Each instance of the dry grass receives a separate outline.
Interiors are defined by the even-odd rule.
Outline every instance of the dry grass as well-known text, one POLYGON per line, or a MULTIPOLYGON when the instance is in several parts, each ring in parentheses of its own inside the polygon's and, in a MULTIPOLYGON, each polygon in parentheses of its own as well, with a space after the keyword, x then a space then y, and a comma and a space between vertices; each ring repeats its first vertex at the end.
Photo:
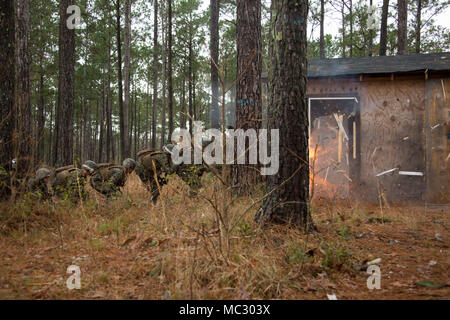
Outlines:
MULTIPOLYGON (((430 280, 442 284, 448 284, 448 208, 429 211, 424 208, 404 207, 384 208, 382 217, 379 208, 360 204, 317 202, 313 208, 313 218, 320 232, 307 235, 295 229, 278 226, 260 229, 252 222, 257 206, 249 210, 227 237, 223 234, 217 221, 218 215, 209 202, 220 203, 220 186, 212 177, 205 175, 203 180, 205 187, 197 197, 189 197, 189 188, 177 177, 173 177, 168 185, 163 188, 162 201, 153 206, 147 192, 134 174, 127 182, 122 197, 108 202, 100 195, 90 189, 90 200, 75 206, 67 202, 52 204, 38 204, 22 200, 13 205, 6 203, 0 204, 0 298, 7 299, 272 299, 326 299, 327 294, 336 294, 339 299, 413 299, 417 298, 450 299, 448 287, 433 289, 416 285, 417 280, 430 280), (369 291, 365 285, 368 274, 355 268, 365 260, 370 260, 381 257, 381 290, 369 291), (68 290, 66 268, 73 263, 81 267, 81 290, 68 290), (435 240, 436 232, 444 242, 435 240), (430 260, 437 261, 436 265, 429 265, 430 260)), ((237 198, 230 207, 228 217, 231 225, 254 201, 249 198, 237 198)))

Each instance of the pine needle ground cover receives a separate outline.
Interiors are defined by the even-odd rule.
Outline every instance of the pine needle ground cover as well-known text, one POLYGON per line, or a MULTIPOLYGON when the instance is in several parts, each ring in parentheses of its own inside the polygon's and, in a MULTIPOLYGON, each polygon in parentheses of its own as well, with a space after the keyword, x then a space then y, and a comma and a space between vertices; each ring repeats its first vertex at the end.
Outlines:
POLYGON ((335 294, 338 299, 450 299, 448 245, 449 209, 445 207, 435 208, 394 206, 381 208, 364 204, 317 201, 313 204, 312 215, 319 232, 307 234, 284 226, 272 226, 261 229, 253 221, 258 205, 251 206, 262 194, 255 191, 254 196, 234 198, 230 202, 226 221, 232 228, 225 234, 213 204, 220 203, 219 182, 209 175, 203 175, 203 188, 196 197, 189 196, 189 187, 178 177, 172 177, 169 184, 163 188, 161 200, 154 206, 145 188, 133 173, 128 181, 120 198, 107 200, 91 189, 89 200, 76 205, 65 201, 38 204, 21 198, 15 204, 0 203, 0 299, 327 299, 327 295, 335 294), (380 258, 381 290, 367 288, 367 262, 380 258), (81 271, 81 289, 68 290, 66 283, 68 278, 67 269, 70 265, 78 265, 81 271))

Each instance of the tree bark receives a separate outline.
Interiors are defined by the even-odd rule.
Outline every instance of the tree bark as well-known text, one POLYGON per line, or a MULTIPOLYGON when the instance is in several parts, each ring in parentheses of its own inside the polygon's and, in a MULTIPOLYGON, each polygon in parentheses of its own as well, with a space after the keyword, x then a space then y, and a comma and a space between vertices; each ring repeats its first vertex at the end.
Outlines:
POLYGON ((149 118, 150 98, 150 92, 149 87, 150 89, 150 71, 149 62, 148 64, 147 77, 147 81, 146 100, 146 110, 145 129, 145 145, 144 143, 145 148, 148 148, 149 146, 149 135, 150 125, 149 118))
POLYGON ((267 196, 255 218, 258 223, 289 223, 310 230, 314 228, 309 210, 308 121, 308 115, 306 99, 307 65, 306 57, 307 7, 307 1, 291 0, 272 0, 272 43, 270 47, 271 66, 269 77, 270 84, 269 123, 269 129, 279 129, 280 146, 279 155, 279 173, 267 177, 267 196))
POLYGON ((182 128, 186 128, 186 83, 186 72, 185 63, 183 63, 183 71, 182 88, 181 107, 180 123, 180 127, 182 128))
POLYGON ((32 151, 33 139, 31 120, 32 116, 31 109, 31 96, 30 73, 30 60, 28 50, 29 27, 30 25, 29 0, 24 0, 16 2, 16 96, 15 100, 16 126, 16 139, 14 145, 17 164, 17 174, 21 177, 27 174, 34 162, 32 158, 33 150, 32 151))
POLYGON ((112 127, 112 114, 111 81, 111 37, 110 26, 112 25, 111 16, 108 9, 108 18, 109 22, 108 31, 108 77, 107 100, 107 106, 106 113, 107 111, 106 117, 107 123, 106 146, 106 158, 108 162, 115 158, 114 145, 112 127))
POLYGON ((15 120, 13 109, 14 109, 15 91, 15 9, 13 0, 0 1, 0 31, 0 121, 0 166, 10 166, 11 162, 14 157, 13 135, 15 120))
POLYGON ((162 3, 161 10, 161 22, 162 44, 162 80, 161 78, 162 85, 161 108, 161 131, 160 148, 164 147, 166 136, 166 90, 167 68, 166 41, 166 37, 165 33, 166 29, 166 16, 165 7, 162 3))
POLYGON ((91 138, 89 134, 88 129, 89 124, 87 120, 88 118, 88 112, 90 112, 90 107, 89 109, 86 93, 87 82, 86 77, 86 66, 89 62, 88 61, 88 43, 89 35, 86 30, 85 37, 84 55, 83 76, 83 83, 81 84, 82 88, 82 115, 81 130, 82 136, 81 161, 82 163, 91 158, 89 154, 90 140, 91 138))
POLYGON ((73 163, 73 123, 74 101, 74 75, 75 53, 75 30, 67 28, 67 21, 70 15, 66 12, 69 6, 74 4, 74 0, 60 0, 60 7, 59 44, 59 69, 58 102, 56 113, 56 131, 54 152, 55 166, 65 166, 73 163))
POLYGON ((154 33, 153 56, 153 97, 152 130, 152 142, 151 147, 156 149, 156 132, 157 110, 157 101, 158 93, 157 95, 158 83, 158 18, 158 1, 154 0, 154 33))
POLYGON ((210 119, 212 128, 220 128, 220 113, 218 100, 219 98, 219 75, 218 71, 219 59, 219 0, 211 0, 210 3, 210 53, 212 61, 211 62, 211 93, 212 91, 211 106, 210 119))
POLYGON ((106 64, 102 72, 103 75, 102 80, 103 80, 102 101, 100 115, 99 123, 100 129, 100 134, 98 144, 98 159, 99 163, 104 162, 105 156, 105 150, 104 146, 105 142, 106 122, 107 99, 106 76, 105 71, 107 68, 106 64))
POLYGON ((118 96, 119 104, 119 116, 120 138, 120 144, 121 156, 122 160, 126 158, 126 154, 128 141, 128 130, 125 129, 129 126, 127 122, 125 123, 124 115, 123 94, 122 67, 122 56, 121 49, 122 51, 121 37, 121 25, 120 20, 121 16, 120 11, 120 0, 116 0, 116 18, 117 22, 116 27, 117 52, 118 60, 117 66, 118 76, 118 84, 119 98, 118 96))
MULTIPOLYGON (((189 55, 188 68, 188 72, 189 76, 188 77, 189 81, 188 83, 189 99, 188 103, 189 113, 189 117, 188 121, 189 125, 189 132, 193 133, 192 132, 193 122, 192 124, 193 108, 193 102, 192 91, 193 87, 192 83, 193 67, 193 52, 192 47, 193 43, 192 38, 193 38, 192 31, 192 23, 190 23, 189 26, 189 32, 188 49, 189 55)), ((190 12, 190 22, 192 22, 192 15, 190 12)), ((217 127, 211 126, 215 129, 217 127)), ((213 95, 214 97, 214 93, 213 91, 213 95)), ((218 90, 217 93, 218 95, 218 90)))
POLYGON ((397 0, 398 8, 398 44, 397 42, 398 55, 403 55, 407 54, 407 0, 397 0))
POLYGON ((42 63, 42 58, 41 61, 39 80, 39 93, 38 108, 37 141, 38 145, 37 150, 38 150, 37 155, 35 159, 35 163, 36 165, 43 161, 45 153, 44 149, 45 145, 45 103, 43 91, 44 89, 44 77, 42 63))
POLYGON ((325 0, 320 0, 321 9, 320 10, 320 36, 319 53, 320 59, 325 59, 325 52, 324 33, 324 29, 325 9, 325 0))
POLYGON ((415 53, 419 54, 421 50, 420 48, 421 46, 421 18, 422 4, 422 0, 416 0, 417 4, 416 18, 415 35, 415 53))
POLYGON ((386 55, 387 47, 387 24, 389 5, 389 0, 383 0, 382 13, 381 21, 380 36, 380 41, 379 54, 380 56, 384 56, 386 55))
POLYGON ((353 57, 353 4, 352 0, 348 0, 350 1, 349 11, 350 23, 350 31, 349 29, 350 35, 350 51, 349 53, 350 57, 353 57))
POLYGON ((167 48, 168 46, 168 111, 169 115, 168 124, 168 129, 169 141, 171 140, 170 137, 174 130, 173 123, 173 77, 172 54, 172 0, 168 0, 168 43, 167 48))
POLYGON ((342 0, 341 14, 342 28, 342 57, 345 58, 346 56, 346 47, 345 40, 346 42, 345 23, 345 0, 342 0))
MULTIPOLYGON (((373 50, 373 34, 374 30, 370 29, 369 30, 369 38, 368 51, 368 55, 370 58, 373 54, 372 52, 373 50)), ((373 4, 373 0, 370 0, 369 3, 369 4, 371 8, 373 4)))
POLYGON ((53 155, 54 151, 53 146, 54 146, 54 142, 56 118, 56 107, 57 95, 55 92, 53 102, 50 109, 50 123, 49 121, 50 126, 49 139, 49 153, 47 156, 47 163, 53 163, 54 159, 53 155))
MULTIPOLYGON (((261 4, 260 0, 238 0, 237 5, 237 37, 238 41, 237 46, 237 85, 236 98, 237 102, 236 111, 236 129, 241 129, 245 131, 249 129, 253 129, 257 130, 261 127, 262 111, 261 81, 262 65, 261 42, 261 4)), ((249 151, 242 155, 236 154, 237 158, 244 158, 245 165, 239 164, 234 165, 233 170, 233 185, 237 187, 236 191, 240 196, 251 192, 256 184, 260 179, 260 174, 258 171, 258 166, 249 164, 249 151)), ((252 147, 246 143, 246 151, 252 147)))
MULTIPOLYGON (((129 123, 130 96, 130 72, 131 38, 131 20, 130 16, 131 12, 131 4, 130 0, 125 0, 125 31, 124 40, 125 46, 124 61, 125 91, 125 100, 123 114, 124 129, 124 133, 126 138, 132 135, 128 125, 129 123)), ((131 156, 131 143, 127 143, 123 147, 122 159, 127 158, 131 156)))

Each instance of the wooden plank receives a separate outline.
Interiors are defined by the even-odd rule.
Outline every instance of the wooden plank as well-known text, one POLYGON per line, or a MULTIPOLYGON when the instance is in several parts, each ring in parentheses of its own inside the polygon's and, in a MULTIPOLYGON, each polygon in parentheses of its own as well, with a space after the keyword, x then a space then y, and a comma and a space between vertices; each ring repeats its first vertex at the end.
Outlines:
POLYGON ((448 126, 449 120, 450 101, 448 98, 450 91, 450 82, 448 78, 446 79, 429 79, 426 83, 426 108, 425 133, 426 137, 425 141, 426 155, 426 181, 427 187, 426 200, 433 203, 450 203, 450 191, 449 187, 450 181, 450 171, 448 165, 448 138, 449 130, 448 126))

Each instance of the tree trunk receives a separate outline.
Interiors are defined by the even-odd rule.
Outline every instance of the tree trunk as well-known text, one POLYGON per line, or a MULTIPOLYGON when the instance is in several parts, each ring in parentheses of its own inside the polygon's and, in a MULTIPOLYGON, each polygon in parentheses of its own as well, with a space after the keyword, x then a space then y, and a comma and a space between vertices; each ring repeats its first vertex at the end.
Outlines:
MULTIPOLYGON (((124 131, 125 137, 131 136, 131 132, 128 126, 129 121, 130 87, 130 66, 131 44, 131 20, 130 16, 131 12, 131 4, 130 0, 125 0, 125 33, 124 37, 125 47, 124 60, 125 92, 125 101, 123 113, 124 131)), ((123 147, 122 159, 127 158, 131 156, 131 143, 127 143, 123 147)))
MULTIPOLYGON (((257 130, 261 127, 262 109, 261 82, 262 65, 261 42, 261 2, 258 0, 238 0, 237 5, 237 39, 239 39, 237 46, 237 84, 236 99, 238 102, 236 109, 236 123, 235 128, 244 130, 251 129, 257 130)), ((249 151, 242 155, 235 153, 239 160, 243 158, 245 165, 237 164, 233 167, 233 185, 237 187, 237 194, 242 195, 252 191, 253 188, 260 179, 260 174, 257 169, 257 165, 249 165, 249 151)), ((253 146, 246 144, 246 151, 253 146)))
POLYGON ((10 166, 11 162, 14 157, 13 135, 15 120, 13 108, 14 108, 15 78, 15 10, 13 0, 0 1, 0 31, 0 121, 0 166, 10 166))
POLYGON ((352 0, 348 0, 350 1, 349 11, 350 23, 350 51, 349 53, 350 57, 353 57, 353 5, 352 0))
MULTIPOLYGON (((93 159, 93 155, 91 146, 92 136, 92 127, 91 116, 91 112, 86 112, 86 121, 85 119, 86 126, 85 128, 84 147, 83 147, 85 151, 86 159, 93 159)), ((92 103, 89 100, 88 104, 92 103)))
POLYGON ((416 0, 417 4, 416 18, 415 35, 415 53, 419 54, 421 50, 420 48, 421 44, 421 18, 422 4, 422 0, 416 0))
POLYGON ((398 8, 398 44, 397 42, 398 50, 398 55, 403 55, 407 54, 407 0, 397 0, 398 8))
POLYGON ((42 58, 41 63, 39 81, 39 89, 38 112, 38 122, 37 120, 38 125, 37 136, 38 150, 37 155, 35 159, 35 163, 36 165, 44 161, 44 157, 45 153, 44 149, 45 135, 45 104, 43 92, 44 88, 44 77, 42 63, 42 58))
MULTIPOLYGON (((192 67, 193 62, 192 41, 192 36, 193 38, 191 24, 190 22, 189 31, 189 35, 188 48, 189 54, 188 71, 189 77, 188 75, 189 83, 188 81, 189 99, 188 105, 189 111, 189 120, 188 118, 189 126, 189 132, 192 133, 192 125, 193 127, 192 120, 193 106, 192 87, 193 89, 192 82, 192 72, 193 74, 192 67)), ((190 13, 190 21, 192 21, 192 16, 190 13)), ((211 127, 215 128, 219 128, 217 127, 213 126, 211 127)), ((213 92, 213 97, 214 95, 214 90, 213 92)), ((218 95, 218 91, 217 89, 217 93, 218 95)))
MULTIPOLYGON (((106 146, 106 159, 108 162, 114 159, 114 146, 112 128, 112 114, 111 81, 111 35, 109 27, 108 30, 108 77, 107 100, 106 119, 107 123, 106 146)), ((111 21, 111 17, 108 11, 108 17, 110 21, 110 25, 112 25, 111 21)))
POLYGON ((269 124, 269 129, 279 129, 280 146, 279 155, 279 173, 267 176, 267 193, 271 192, 265 199, 255 218, 257 222, 262 224, 270 222, 277 223, 291 223, 309 230, 314 229, 309 209, 308 122, 308 115, 306 99, 307 65, 306 57, 307 7, 307 1, 287 0, 272 0, 272 35, 270 53, 272 63, 269 78, 270 83, 269 124))
POLYGON ((88 104, 86 93, 86 87, 88 86, 86 78, 86 66, 89 62, 88 61, 88 39, 89 35, 86 31, 85 40, 85 50, 83 70, 82 96, 82 123, 81 127, 82 137, 81 162, 85 162, 86 160, 91 159, 89 152, 90 140, 90 136, 88 132, 88 123, 87 118, 90 111, 88 104))
POLYGON ((219 3, 218 5, 219 0, 210 0, 210 53, 212 61, 211 62, 211 90, 212 94, 211 103, 211 110, 210 114, 211 126, 213 128, 220 128, 220 113, 218 100, 219 98, 219 74, 218 70, 219 60, 219 3))
POLYGON ((70 15, 66 13, 69 6, 74 4, 74 0, 60 0, 60 7, 59 44, 59 73, 58 96, 58 104, 56 112, 56 132, 54 152, 55 162, 55 166, 65 166, 73 163, 73 123, 74 101, 74 76, 75 54, 75 30, 67 28, 67 21, 70 15))
MULTIPOLYGON (((368 51, 368 55, 370 58, 373 54, 372 55, 373 47, 373 34, 374 30, 370 29, 369 30, 369 38, 368 51)), ((373 4, 373 0, 370 0, 369 4, 371 8, 373 4)))
MULTIPOLYGON (((129 125, 128 127, 129 133, 127 137, 128 137, 128 143, 130 150, 130 152, 127 158, 131 156, 133 145, 133 137, 134 123, 134 119, 133 98, 132 90, 130 88, 131 94, 131 98, 129 102, 129 125)), ((132 81, 133 77, 132 75, 130 78, 130 81, 132 81)))
POLYGON ((383 0, 382 13, 381 21, 380 38, 380 43, 379 54, 380 56, 384 56, 386 55, 387 47, 387 24, 388 14, 389 4, 389 0, 383 0))
POLYGON ((16 138, 14 146, 15 150, 15 155, 17 162, 17 173, 21 178, 25 175, 34 163, 32 159, 32 150, 33 140, 31 120, 32 116, 31 109, 30 63, 28 51, 28 44, 30 20, 29 9, 29 0, 24 0, 16 2, 16 96, 15 100, 16 126, 16 138))
POLYGON ((166 85, 167 67, 166 44, 167 46, 165 33, 166 29, 166 19, 165 8, 163 4, 161 7, 161 19, 162 47, 162 80, 161 78, 162 85, 161 114, 161 131, 160 148, 164 147, 166 136, 166 85))
POLYGON ((145 145, 144 143, 145 148, 148 148, 149 146, 149 133, 150 127, 149 118, 150 98, 150 94, 149 90, 150 86, 150 70, 149 65, 148 63, 147 80, 146 100, 146 110, 145 129, 145 145))
POLYGON ((102 76, 103 81, 102 100, 100 116, 99 122, 100 130, 100 134, 98 144, 98 159, 99 163, 104 162, 104 150, 106 122, 105 117, 106 119, 107 102, 106 91, 107 93, 105 74, 105 70, 108 66, 104 66, 104 68, 102 72, 103 74, 103 78, 102 76))
POLYGON ((123 96, 122 65, 122 55, 121 50, 122 46, 121 41, 121 29, 120 16, 121 18, 120 9, 120 0, 116 0, 116 18, 117 22, 116 29, 117 49, 118 63, 117 70, 118 68, 118 84, 119 98, 118 96, 119 104, 119 116, 120 138, 120 144, 121 156, 122 160, 126 158, 126 154, 128 141, 128 130, 125 129, 129 126, 124 119, 125 115, 124 114, 123 96))
POLYGON ((186 128, 186 83, 186 72, 185 63, 183 63, 183 70, 182 89, 181 108, 180 123, 180 127, 182 128, 186 128))
POLYGON ((192 105, 192 116, 195 122, 197 119, 197 110, 196 105, 197 107, 196 100, 196 71, 193 67, 192 76, 192 98, 193 102, 192 105))
POLYGON ((156 132, 157 110, 157 101, 158 93, 157 95, 158 83, 158 24, 157 20, 158 14, 158 1, 154 0, 154 33, 153 56, 153 97, 152 130, 152 142, 151 147, 156 149, 156 132))
MULTIPOLYGON (((49 163, 53 163, 54 159, 53 155, 54 151, 53 147, 54 143, 55 128, 56 118, 55 120, 56 108, 56 104, 55 102, 51 104, 50 113, 50 120, 49 125, 50 123, 49 142, 49 153, 47 156, 46 162, 49 163)), ((53 101, 57 100, 56 94, 55 93, 53 101)))
POLYGON ((137 90, 135 90, 135 113, 137 114, 136 117, 136 125, 135 144, 134 156, 135 160, 137 158, 137 154, 141 146, 140 145, 140 141, 141 141, 140 137, 141 129, 141 111, 139 107, 138 109, 137 98, 137 90))
POLYGON ((173 77, 172 54, 172 0, 168 0, 168 111, 169 115, 168 124, 168 129, 169 141, 171 141, 171 135, 174 129, 173 124, 173 77))
POLYGON ((325 0, 320 0, 321 9, 320 14, 320 40, 319 51, 320 59, 325 59, 325 52, 324 33, 324 29, 325 9, 325 0))
POLYGON ((345 40, 346 42, 345 31, 345 0, 342 0, 341 14, 342 28, 342 57, 345 58, 346 56, 346 47, 345 40))

